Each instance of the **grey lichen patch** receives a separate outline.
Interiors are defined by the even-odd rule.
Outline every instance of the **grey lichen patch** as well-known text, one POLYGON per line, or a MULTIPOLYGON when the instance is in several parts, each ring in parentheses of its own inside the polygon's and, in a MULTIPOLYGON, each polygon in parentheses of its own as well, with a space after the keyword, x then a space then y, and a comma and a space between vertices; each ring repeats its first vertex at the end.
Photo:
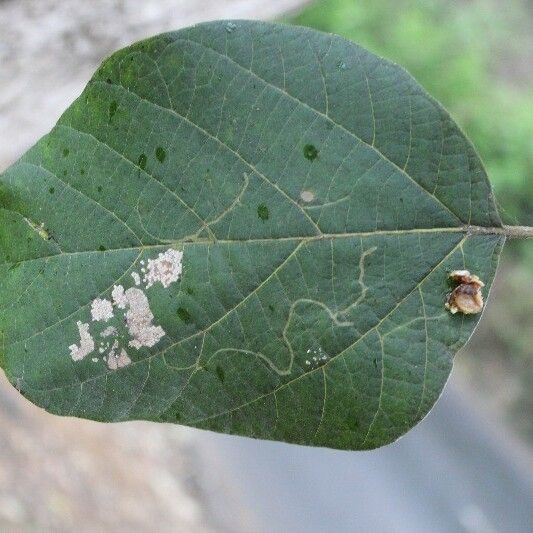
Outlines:
POLYGON ((308 203, 314 201, 315 197, 314 193, 310 191, 306 190, 305 190, 300 193, 300 197, 303 202, 308 203))
POLYGON ((116 370, 124 367, 129 365, 132 362, 127 353, 124 349, 119 347, 118 341, 115 341, 111 349, 108 354, 106 361, 107 365, 110 370, 116 370))
POLYGON ((113 308, 112 304, 109 300, 97 298, 92 302, 91 309, 92 321, 101 321, 105 322, 113 318, 113 308))
POLYGON ((163 253, 160 253, 156 259, 149 259, 146 271, 147 270, 143 280, 146 284, 146 288, 149 288, 156 283, 161 283, 164 288, 168 288, 170 285, 178 280, 182 272, 182 266, 183 252, 174 249, 170 249, 163 253))
POLYGON ((235 23, 231 22, 227 22, 225 28, 227 33, 232 33, 237 29, 237 25, 235 23))
POLYGON ((305 365, 308 367, 313 367, 315 368, 319 366, 324 364, 328 361, 329 357, 323 350, 319 345, 318 349, 308 349, 306 352, 308 359, 305 360, 305 365), (314 354, 316 355, 309 355, 314 354))
MULTIPOLYGON (((99 332, 100 337, 109 341, 102 341, 99 346, 99 353, 104 354, 103 359, 111 371, 127 366, 131 361, 128 354, 121 343, 136 349, 149 348, 157 344, 165 334, 162 327, 153 323, 154 318, 145 290, 158 283, 167 288, 178 280, 182 273, 183 252, 171 248, 161 253, 155 258, 141 261, 141 273, 134 271, 131 274, 135 287, 126 289, 121 285, 113 286, 110 300, 103 298, 96 298, 92 301, 90 310, 92 323, 107 322, 113 318, 117 318, 117 325, 110 325, 99 332), (123 335, 119 332, 121 320, 127 328, 129 339, 123 339, 123 335)), ((80 334, 80 346, 74 344, 70 346, 72 360, 79 361, 95 349, 95 345, 90 329, 90 324, 78 322, 78 327, 80 334)))
POLYGON ((341 60, 339 60, 336 65, 338 69, 342 71, 346 70, 347 66, 345 62, 341 60))
POLYGON ((116 328, 113 326, 109 326, 103 330, 100 335, 102 336, 100 337, 106 338, 112 336, 116 336, 118 332, 116 328))
POLYGON ((112 291, 112 295, 113 303, 120 309, 124 309, 127 304, 127 300, 126 300, 124 287, 121 285, 115 285, 112 291))
POLYGON ((131 338, 129 345, 137 349, 154 346, 165 334, 164 330, 159 326, 152 325, 154 317, 149 305, 148 298, 142 290, 137 288, 130 288, 125 291, 122 286, 116 286, 113 290, 114 294, 114 298, 120 308, 128 308, 125 316, 126 324, 131 338))
POLYGON ((445 306, 453 315, 459 312, 465 314, 476 314, 481 312, 484 304, 481 289, 484 285, 477 275, 472 275, 468 270, 456 270, 449 273, 449 278, 458 284, 448 296, 445 306))
POLYGON ((88 323, 82 323, 81 321, 77 321, 77 325, 80 337, 80 342, 79 346, 75 344, 69 346, 69 351, 70 349, 72 359, 75 361, 79 361, 83 359, 88 355, 94 351, 95 347, 94 340, 90 333, 88 323))

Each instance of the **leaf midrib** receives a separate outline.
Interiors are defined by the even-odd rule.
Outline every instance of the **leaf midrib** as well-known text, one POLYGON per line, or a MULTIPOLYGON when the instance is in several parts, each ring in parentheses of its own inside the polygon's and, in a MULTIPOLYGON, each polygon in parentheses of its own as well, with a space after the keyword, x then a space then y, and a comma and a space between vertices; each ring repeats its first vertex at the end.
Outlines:
POLYGON ((329 233, 313 236, 299 236, 271 237, 247 239, 206 239, 200 238, 192 240, 176 240, 166 241, 162 244, 143 245, 115 248, 109 248, 104 251, 98 250, 86 250, 66 252, 50 255, 46 255, 20 261, 0 263, 0 265, 17 265, 45 259, 84 254, 100 254, 138 250, 140 251, 164 248, 170 248, 174 246, 201 245, 234 244, 247 244, 295 241, 309 242, 333 239, 356 238, 370 238, 375 236, 431 234, 448 233, 463 233, 468 236, 481 234, 486 236, 497 235, 506 235, 501 227, 473 226, 461 226, 459 227, 419 228, 409 229, 383 230, 360 232, 338 233, 329 233))
POLYGON ((460 227, 428 228, 421 228, 406 230, 383 230, 367 232, 357 232, 337 234, 323 234, 318 236, 272 237, 249 239, 222 239, 212 240, 206 239, 188 240, 184 241, 180 240, 170 241, 163 244, 131 246, 133 247, 109 248, 104 251, 98 250, 86 250, 60 253, 51 255, 46 255, 20 261, 0 263, 0 266, 10 266, 26 264, 36 261, 86 254, 103 254, 119 252, 137 251, 141 253, 146 250, 155 250, 165 248, 171 248, 175 246, 202 245, 233 244, 247 244, 295 241, 300 241, 304 243, 316 241, 349 238, 370 238, 375 236, 431 234, 448 233, 463 233, 467 236, 482 234, 486 236, 499 235, 505 235, 504 231, 499 227, 471 226, 464 226, 460 227))
MULTIPOLYGON (((107 88, 115 87, 135 97, 149 105, 157 108, 176 117, 199 131, 204 135, 222 146, 236 157, 252 171, 286 198, 290 203, 294 205, 320 236, 322 231, 318 223, 314 221, 298 202, 260 171, 252 163, 247 160, 235 149, 185 116, 176 111, 171 101, 169 102, 172 107, 165 107, 142 96, 119 83, 108 83, 94 78, 89 84, 97 84, 107 88)), ((466 223, 438 198, 426 189, 406 172, 380 152, 376 147, 370 145, 356 135, 317 110, 259 77, 257 78, 274 90, 279 91, 299 104, 306 107, 311 111, 318 114, 359 142, 365 145, 377 153, 379 157, 388 163, 397 171, 408 178, 413 184, 427 195, 439 206, 454 217, 460 225, 466 223)), ((129 159, 103 141, 97 138, 94 133, 88 132, 64 123, 60 120, 59 125, 68 127, 80 133, 90 136, 137 167, 134 161, 129 159)), ((221 56, 233 61, 232 59, 221 54, 221 56)), ((161 80, 166 84, 166 80, 161 76, 161 80)), ((139 169, 150 176, 145 170, 139 169)), ((188 40, 180 39, 179 40, 188 42, 188 40)), ((194 41, 190 41, 196 44, 202 46, 194 41)), ((244 69, 254 75, 251 71, 244 69)), ((178 196, 174 191, 174 195, 178 196)))

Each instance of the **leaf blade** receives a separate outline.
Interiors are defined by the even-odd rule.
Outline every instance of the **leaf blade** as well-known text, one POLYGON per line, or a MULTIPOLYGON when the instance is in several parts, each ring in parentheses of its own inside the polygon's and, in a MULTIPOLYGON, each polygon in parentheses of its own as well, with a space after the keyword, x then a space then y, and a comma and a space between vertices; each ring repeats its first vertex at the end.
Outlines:
POLYGON ((11 232, 45 226, 47 242, 38 241, 17 259, 6 231, 0 290, 0 324, 4 339, 5 369, 11 381, 31 400, 52 412, 109 421, 144 418, 275 440, 348 449, 374 448, 393 441, 426 415, 443 388, 456 350, 465 343, 480 317, 453 317, 444 310, 448 269, 471 268, 490 286, 504 238, 498 235, 468 235, 468 225, 501 226, 484 169, 468 141, 442 108, 401 69, 340 38, 301 28, 241 21, 228 28, 225 22, 206 24, 139 42, 107 59, 77 101, 64 114, 55 128, 1 177, 1 205, 11 232), (147 282, 146 270, 173 249, 183 254, 183 270, 168 284, 147 282), (91 309, 102 298, 112 303, 115 351, 91 309), (144 318, 133 317, 134 304, 121 308, 112 293, 117 284, 147 301, 144 318), (67 351, 87 323, 95 346, 82 361, 72 361, 67 351), (155 344, 132 348, 133 330, 141 324, 141 333, 163 331, 155 344))

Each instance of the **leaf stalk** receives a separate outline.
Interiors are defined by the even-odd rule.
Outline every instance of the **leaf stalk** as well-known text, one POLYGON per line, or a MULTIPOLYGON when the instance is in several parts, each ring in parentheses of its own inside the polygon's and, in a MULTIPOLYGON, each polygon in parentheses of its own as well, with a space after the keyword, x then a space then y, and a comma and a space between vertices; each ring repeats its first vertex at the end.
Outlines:
POLYGON ((511 239, 519 238, 528 239, 533 239, 533 227, 523 226, 516 226, 504 225, 501 227, 492 227, 472 226, 468 227, 468 233, 473 234, 492 234, 490 235, 499 234, 511 239))

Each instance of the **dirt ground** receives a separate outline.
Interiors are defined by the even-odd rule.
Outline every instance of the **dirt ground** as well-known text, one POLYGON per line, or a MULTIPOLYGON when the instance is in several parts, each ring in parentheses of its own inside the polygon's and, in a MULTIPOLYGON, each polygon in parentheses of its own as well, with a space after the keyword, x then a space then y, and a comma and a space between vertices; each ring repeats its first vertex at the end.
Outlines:
MULTIPOLYGON (((54 417, 28 403, 1 376, 0 383, 0 529, 4 531, 187 531, 219 531, 223 528, 210 510, 209 493, 218 490, 195 450, 195 433, 180 427, 137 422, 107 425, 80 420, 54 417)), ((0 172, 51 128, 61 113, 80 92, 102 59, 116 49, 147 36, 189 25, 199 21, 222 18, 270 18, 303 4, 300 0, 150 0, 0 0, 0 172)))

